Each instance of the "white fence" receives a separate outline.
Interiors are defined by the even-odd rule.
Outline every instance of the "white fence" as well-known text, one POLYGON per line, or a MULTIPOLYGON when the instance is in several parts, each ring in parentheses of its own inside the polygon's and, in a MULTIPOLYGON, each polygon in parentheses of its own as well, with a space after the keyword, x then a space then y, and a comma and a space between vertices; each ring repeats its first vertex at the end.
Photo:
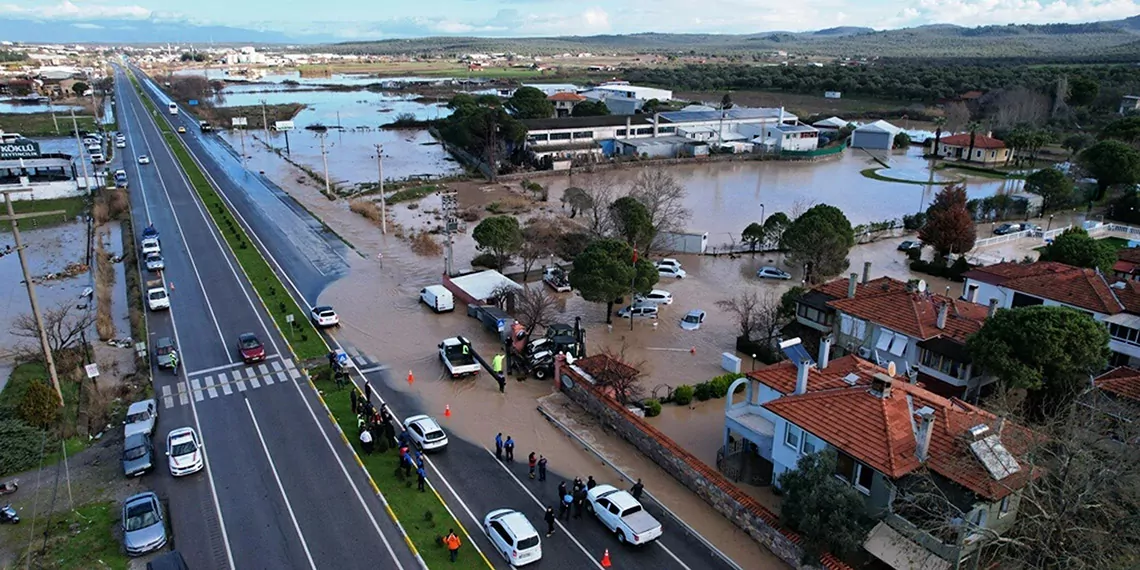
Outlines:
MULTIPOLYGON (((1055 238, 1065 231, 1074 226, 1068 225, 1047 231, 1035 230, 1028 230, 976 240, 975 245, 971 252, 976 252, 981 248, 1023 239, 1038 239, 1043 243, 1055 238)), ((1110 234, 1122 234, 1140 240, 1140 228, 1120 224, 1095 221, 1085 221, 1082 227, 1092 236, 1104 236, 1110 234)))

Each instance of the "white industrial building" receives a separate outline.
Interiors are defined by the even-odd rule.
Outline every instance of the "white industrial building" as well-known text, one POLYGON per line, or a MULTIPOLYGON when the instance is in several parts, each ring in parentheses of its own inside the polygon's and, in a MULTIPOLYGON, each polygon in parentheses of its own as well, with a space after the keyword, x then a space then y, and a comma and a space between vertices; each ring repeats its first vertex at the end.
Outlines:
POLYGON ((781 152, 805 152, 818 149, 819 140, 819 130, 806 124, 792 124, 780 123, 766 125, 764 143, 781 152))
POLYGON ((606 82, 581 94, 589 98, 597 100, 603 100, 609 97, 615 97, 645 101, 656 99, 660 101, 671 101, 674 93, 670 90, 639 86, 635 86, 623 81, 606 82))

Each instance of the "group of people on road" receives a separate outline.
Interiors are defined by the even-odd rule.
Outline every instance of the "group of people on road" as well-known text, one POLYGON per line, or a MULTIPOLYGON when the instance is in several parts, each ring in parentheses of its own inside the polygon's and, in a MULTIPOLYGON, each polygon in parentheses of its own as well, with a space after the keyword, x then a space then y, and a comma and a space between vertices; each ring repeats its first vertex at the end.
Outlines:
POLYGON ((499 461, 514 462, 514 456, 515 442, 509 434, 504 442, 501 432, 496 435, 495 441, 496 457, 499 461))

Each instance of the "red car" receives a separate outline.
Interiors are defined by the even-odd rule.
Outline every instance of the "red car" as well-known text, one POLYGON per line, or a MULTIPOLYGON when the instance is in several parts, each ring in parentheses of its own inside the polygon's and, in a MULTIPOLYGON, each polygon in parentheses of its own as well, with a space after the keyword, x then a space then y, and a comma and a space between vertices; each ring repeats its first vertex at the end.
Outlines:
POLYGON ((266 356, 264 347, 260 340, 252 333, 244 333, 238 336, 238 347, 242 358, 245 363, 250 363, 264 360, 266 356))

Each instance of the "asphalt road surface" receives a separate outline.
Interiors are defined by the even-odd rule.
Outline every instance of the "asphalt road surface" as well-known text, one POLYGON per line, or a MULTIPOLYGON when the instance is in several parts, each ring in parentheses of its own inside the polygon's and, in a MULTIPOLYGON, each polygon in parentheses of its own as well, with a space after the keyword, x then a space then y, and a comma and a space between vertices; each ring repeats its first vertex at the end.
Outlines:
MULTIPOLYGON (((225 198, 234 207, 243 226, 255 236, 254 241, 305 309, 311 308, 323 287, 346 271, 344 245, 265 177, 246 172, 238 155, 215 136, 201 133, 194 118, 181 113, 174 116, 159 116, 187 129, 181 137, 225 198)), ((452 437, 448 451, 430 456, 430 480, 467 529, 476 535, 478 546, 497 567, 508 568, 485 536, 479 534, 482 516, 493 509, 506 507, 524 511, 536 528, 546 529, 542 519, 545 504, 557 505, 556 488, 565 475, 552 470, 545 485, 528 480, 526 463, 502 464, 486 448, 491 442, 468 442, 452 437)), ((561 525, 554 536, 543 539, 542 568, 570 569, 601 568, 601 555, 608 549, 615 566, 626 569, 728 569, 733 567, 714 556, 704 543, 667 523, 664 538, 644 547, 622 546, 601 524, 588 515, 561 525)), ((381 363, 384 355, 356 355, 353 361, 366 373, 376 391, 400 418, 424 412, 415 400, 387 388, 386 368, 381 363)), ((170 100, 152 85, 147 85, 147 91, 160 109, 165 109, 170 100)), ((667 520, 656 505, 645 505, 661 521, 667 520)), ((326 335, 329 344, 337 344, 336 339, 326 335)), ((199 331, 208 328, 209 322, 202 322, 199 331)), ((359 386, 364 376, 353 377, 359 386)), ((217 270, 224 273, 224 264, 217 270)))
MULTIPOLYGON (((127 138, 124 166, 128 172, 137 239, 148 222, 160 230, 166 269, 160 274, 170 291, 172 310, 147 313, 150 346, 158 337, 174 337, 183 364, 177 376, 168 370, 154 371, 159 413, 156 447, 165 447, 165 433, 184 424, 197 428, 204 442, 207 470, 174 480, 163 462, 147 481, 167 501, 175 545, 192 568, 419 568, 416 561, 298 369, 285 344, 202 207, 157 128, 155 117, 145 108, 121 69, 117 69, 115 86, 120 128, 127 138), (235 346, 238 333, 254 332, 266 346, 267 361, 245 366, 235 346), (150 155, 150 165, 137 164, 137 155, 150 155)), ((143 269, 144 280, 161 278, 143 269)))

